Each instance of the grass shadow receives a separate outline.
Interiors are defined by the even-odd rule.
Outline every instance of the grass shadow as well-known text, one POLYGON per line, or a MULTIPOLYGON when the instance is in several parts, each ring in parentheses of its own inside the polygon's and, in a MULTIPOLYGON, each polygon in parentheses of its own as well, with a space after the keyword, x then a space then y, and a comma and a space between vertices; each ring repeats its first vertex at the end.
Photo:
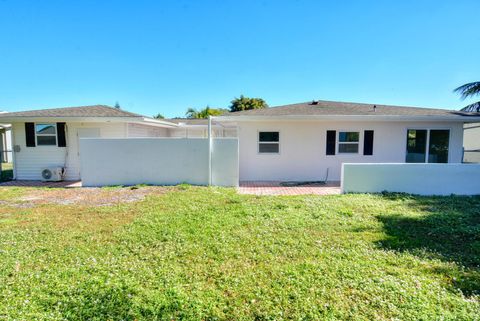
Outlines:
MULTIPOLYGON (((480 294, 480 197, 461 197, 457 196, 443 197, 415 197, 399 194, 388 194, 383 197, 396 201, 401 201, 402 206, 404 206, 414 214, 380 215, 376 217, 382 224, 387 237, 377 243, 378 247, 399 251, 407 251, 417 256, 429 259, 435 258, 447 262, 454 263, 459 266, 461 271, 453 281, 454 286, 466 294, 480 294)), ((451 275, 455 274, 452 270, 448 271, 437 269, 433 272, 451 275)))

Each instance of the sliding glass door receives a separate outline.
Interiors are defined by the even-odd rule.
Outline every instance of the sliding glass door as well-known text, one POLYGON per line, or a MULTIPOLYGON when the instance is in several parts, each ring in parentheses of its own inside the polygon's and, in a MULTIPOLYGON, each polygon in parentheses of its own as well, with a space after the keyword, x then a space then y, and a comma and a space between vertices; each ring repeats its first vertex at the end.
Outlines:
POLYGON ((448 163, 449 140, 450 132, 449 130, 440 130, 412 129, 407 130, 407 146, 406 163, 448 163))
POLYGON ((430 130, 429 145, 429 150, 428 163, 448 163, 449 138, 450 134, 449 130, 430 130))
POLYGON ((407 135, 407 148, 406 163, 424 163, 426 159, 427 134, 427 130, 408 130, 407 135))

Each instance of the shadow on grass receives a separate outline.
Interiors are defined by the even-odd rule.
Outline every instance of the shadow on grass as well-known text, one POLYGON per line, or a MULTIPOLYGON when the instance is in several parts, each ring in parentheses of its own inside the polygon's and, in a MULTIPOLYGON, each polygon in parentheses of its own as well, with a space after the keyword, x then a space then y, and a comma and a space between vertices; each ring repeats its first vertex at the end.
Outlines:
POLYGON ((446 262, 456 263, 460 268, 454 266, 440 269, 436 267, 433 272, 443 274, 448 278, 452 278, 452 284, 466 294, 480 294, 480 197, 416 197, 397 194, 388 194, 383 197, 392 200, 401 200, 404 206, 413 211, 415 215, 398 214, 394 215, 381 215, 376 218, 382 223, 387 236, 384 240, 380 241, 377 245, 383 248, 399 251, 407 251, 419 257, 439 259, 446 262))

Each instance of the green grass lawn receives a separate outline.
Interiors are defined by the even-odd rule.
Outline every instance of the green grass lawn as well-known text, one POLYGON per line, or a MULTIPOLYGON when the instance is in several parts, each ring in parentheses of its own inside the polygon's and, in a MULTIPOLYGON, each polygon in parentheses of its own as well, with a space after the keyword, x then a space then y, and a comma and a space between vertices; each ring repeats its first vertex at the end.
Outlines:
POLYGON ((0 182, 11 180, 13 177, 13 164, 11 163, 2 163, 1 166, 0 178, 0 182))
MULTIPOLYGON (((0 319, 17 320, 323 320, 478 320, 480 316, 480 197, 413 197, 402 195, 354 195, 275 197, 237 195, 233 189, 187 187, 172 188, 163 195, 150 196, 137 203, 98 207, 55 205, 4 207, 0 208, 0 319)), ((12 190, 0 189, 0 199, 13 198, 25 192, 19 188, 12 190)))

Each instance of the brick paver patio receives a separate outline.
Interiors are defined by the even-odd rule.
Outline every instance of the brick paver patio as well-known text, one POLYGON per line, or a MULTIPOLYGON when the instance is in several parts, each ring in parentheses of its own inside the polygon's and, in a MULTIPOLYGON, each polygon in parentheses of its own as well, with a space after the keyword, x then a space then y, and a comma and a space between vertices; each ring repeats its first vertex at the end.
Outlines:
POLYGON ((340 194, 341 191, 340 186, 340 182, 329 182, 326 184, 317 184, 294 186, 282 186, 279 181, 242 181, 237 189, 240 194, 267 195, 306 195, 310 194, 319 195, 329 195, 340 194))

